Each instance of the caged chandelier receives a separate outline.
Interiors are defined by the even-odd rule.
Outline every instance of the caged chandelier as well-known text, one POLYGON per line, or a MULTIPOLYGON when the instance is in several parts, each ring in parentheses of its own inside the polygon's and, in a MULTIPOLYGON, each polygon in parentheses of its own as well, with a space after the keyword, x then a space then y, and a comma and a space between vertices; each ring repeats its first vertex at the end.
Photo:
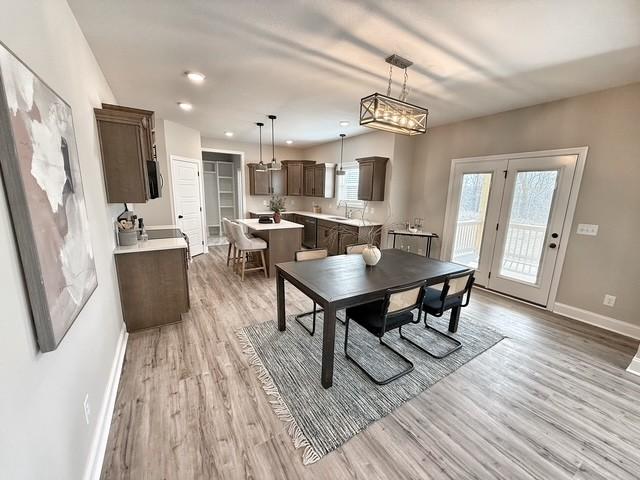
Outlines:
POLYGON ((390 132, 407 135, 416 135, 426 133, 428 109, 405 102, 408 95, 407 81, 408 77, 407 69, 414 63, 397 55, 393 54, 384 60, 390 65, 388 86, 386 95, 375 93, 361 99, 360 106, 360 125, 390 132), (394 66, 404 70, 404 80, 401 93, 398 99, 391 97, 392 74, 394 66))

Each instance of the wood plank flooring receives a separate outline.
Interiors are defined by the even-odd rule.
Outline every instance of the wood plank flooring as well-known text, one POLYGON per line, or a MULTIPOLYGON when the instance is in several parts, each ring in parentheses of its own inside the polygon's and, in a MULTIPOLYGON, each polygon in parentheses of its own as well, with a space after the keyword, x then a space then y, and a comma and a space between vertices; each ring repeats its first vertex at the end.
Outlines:
MULTIPOLYGON (((624 371, 637 349, 638 342, 481 291, 475 291, 470 307, 508 338, 487 351, 313 465, 303 467, 300 450, 295 450, 282 422, 275 417, 258 380, 240 349, 234 331, 246 325, 275 319, 275 281, 250 273, 243 284, 225 265, 226 247, 213 247, 208 254, 197 257, 189 270, 192 308, 182 323, 130 335, 102 475, 102 479, 373 479, 382 478, 485 479, 627 479, 640 477, 640 378, 624 371)), ((288 313, 307 311, 311 302, 291 286, 287 286, 288 313)))

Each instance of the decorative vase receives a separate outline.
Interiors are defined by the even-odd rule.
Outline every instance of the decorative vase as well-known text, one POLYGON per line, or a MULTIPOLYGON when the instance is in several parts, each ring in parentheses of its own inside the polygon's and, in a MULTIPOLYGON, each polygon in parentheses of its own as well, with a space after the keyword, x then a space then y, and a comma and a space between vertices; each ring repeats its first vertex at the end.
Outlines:
POLYGON ((382 254, 378 247, 374 245, 370 245, 363 249, 362 254, 363 259, 368 266, 374 266, 380 261, 382 254))
POLYGON ((275 223, 280 223, 281 219, 281 214, 278 210, 277 212, 274 212, 273 217, 275 223))

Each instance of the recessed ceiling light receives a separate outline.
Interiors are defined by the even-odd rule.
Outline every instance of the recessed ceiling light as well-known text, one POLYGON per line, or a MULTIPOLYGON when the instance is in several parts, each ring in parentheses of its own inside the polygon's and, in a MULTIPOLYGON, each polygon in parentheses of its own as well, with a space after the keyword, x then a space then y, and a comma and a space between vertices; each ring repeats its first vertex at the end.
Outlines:
POLYGON ((205 79, 206 78, 204 74, 197 72, 187 72, 186 74, 189 79, 190 80, 195 83, 202 83, 205 79))
POLYGON ((344 121, 340 121, 339 124, 340 126, 345 127, 350 125, 350 122, 348 121, 342 120, 344 121))
POLYGON ((182 110, 187 111, 191 111, 193 107, 192 104, 191 104, 187 102, 178 102, 178 105, 182 110))
POLYGON ((234 135, 234 133, 230 131, 226 131, 225 130, 224 135, 228 137, 233 137, 234 135))
POLYGON ((289 145, 293 144, 293 140, 286 140, 285 143, 289 145))

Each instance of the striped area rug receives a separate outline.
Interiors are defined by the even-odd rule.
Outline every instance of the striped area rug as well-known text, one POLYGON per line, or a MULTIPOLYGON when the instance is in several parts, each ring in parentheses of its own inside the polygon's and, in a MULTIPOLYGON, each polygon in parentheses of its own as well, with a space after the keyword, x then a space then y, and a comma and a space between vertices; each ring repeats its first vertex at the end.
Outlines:
MULTIPOLYGON (((425 390, 504 338, 503 336, 483 323, 482 319, 466 313, 463 308, 457 337, 463 344, 463 348, 443 359, 434 359, 399 338, 396 330, 385 335, 384 340, 413 361, 416 370, 386 386, 379 386, 370 381, 358 368, 344 357, 344 325, 337 321, 333 387, 325 390, 320 384, 322 337, 322 313, 318 314, 316 333, 312 338, 292 317, 288 318, 286 332, 278 332, 276 322, 267 322, 240 329, 238 335, 243 348, 257 372, 277 416, 288 423, 288 430, 296 448, 303 448, 303 464, 313 463, 340 446, 369 425, 385 416, 404 403, 425 390)), ((351 321, 349 336, 349 353, 378 378, 385 378, 405 368, 405 364, 378 344, 378 339, 351 321)), ((450 346, 446 340, 426 330, 422 324, 402 328, 404 335, 436 352, 450 346)), ((438 319, 429 316, 429 323, 442 331, 446 331, 449 319, 445 317, 438 319)), ((339 312, 337 316, 344 318, 344 312, 339 312)))

